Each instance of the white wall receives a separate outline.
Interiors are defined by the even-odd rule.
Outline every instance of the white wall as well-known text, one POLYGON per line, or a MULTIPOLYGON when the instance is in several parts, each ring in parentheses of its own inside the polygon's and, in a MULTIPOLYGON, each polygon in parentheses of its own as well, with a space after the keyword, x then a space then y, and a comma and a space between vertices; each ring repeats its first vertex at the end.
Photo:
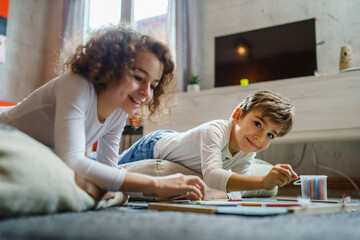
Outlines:
POLYGON ((43 55, 44 51, 45 35, 47 16, 46 12, 47 6, 46 1, 42 0, 31 0, 27 1, 15 0, 11 0, 9 4, 9 10, 7 32, 7 38, 6 61, 4 64, 0 64, 0 100, 16 101, 20 100, 17 96, 24 96, 33 91, 40 84, 42 76, 44 60, 43 55))
POLYGON ((339 72, 339 63, 340 49, 342 45, 350 44, 353 48, 358 66, 360 62, 360 16, 359 12, 360 6, 360 1, 356 0, 347 0, 343 1, 335 0, 224 0, 201 0, 201 14, 202 58, 201 89, 213 88, 214 84, 214 41, 215 37, 253 30, 278 25, 304 20, 312 18, 316 18, 316 37, 317 43, 324 41, 324 44, 317 46, 317 58, 318 72, 321 74, 331 74, 339 72))
POLYGON ((60 37, 62 10, 63 0, 10 0, 9 5, 9 11, 7 31, 6 63, 0 64, 0 100, 16 102, 21 100, 34 90, 45 82, 54 77, 54 64, 57 60, 58 51, 60 42, 60 37))

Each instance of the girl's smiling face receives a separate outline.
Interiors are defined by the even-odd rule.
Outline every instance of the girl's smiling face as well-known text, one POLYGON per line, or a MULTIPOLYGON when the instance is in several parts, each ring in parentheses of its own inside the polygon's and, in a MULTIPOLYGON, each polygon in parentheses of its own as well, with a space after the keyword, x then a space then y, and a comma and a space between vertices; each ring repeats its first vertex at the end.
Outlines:
POLYGON ((152 52, 142 51, 137 54, 134 65, 134 71, 132 76, 121 79, 120 83, 109 85, 107 89, 103 92, 99 96, 101 102, 102 110, 105 110, 106 114, 99 114, 99 120, 101 115, 105 115, 108 116, 113 111, 118 108, 120 108, 130 115, 135 113, 141 106, 150 102, 153 97, 154 90, 160 82, 163 72, 163 64, 152 52))
POLYGON ((235 153, 239 151, 248 152, 259 152, 264 150, 268 148, 271 142, 278 134, 281 129, 281 127, 273 123, 269 117, 263 117, 263 111, 259 109, 252 110, 242 117, 243 112, 241 108, 237 108, 232 117, 233 121, 232 131, 231 133, 229 145, 229 149, 231 153, 235 153))

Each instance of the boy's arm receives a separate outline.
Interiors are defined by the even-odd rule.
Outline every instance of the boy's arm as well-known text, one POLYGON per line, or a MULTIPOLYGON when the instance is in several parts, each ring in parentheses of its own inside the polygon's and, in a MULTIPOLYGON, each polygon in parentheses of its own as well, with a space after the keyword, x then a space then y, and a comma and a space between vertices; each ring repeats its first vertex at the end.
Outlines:
POLYGON ((227 192, 252 190, 263 189, 270 190, 277 186, 281 187, 298 178, 297 174, 293 170, 290 165, 286 164, 276 164, 267 175, 263 176, 255 176, 243 175, 235 173, 232 175, 230 177, 227 184, 227 192))

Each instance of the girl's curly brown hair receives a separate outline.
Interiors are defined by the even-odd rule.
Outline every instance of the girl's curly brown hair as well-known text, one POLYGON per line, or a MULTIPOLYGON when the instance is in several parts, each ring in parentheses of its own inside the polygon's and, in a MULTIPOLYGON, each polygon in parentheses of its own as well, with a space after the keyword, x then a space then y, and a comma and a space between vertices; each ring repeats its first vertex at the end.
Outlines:
POLYGON ((68 58, 64 65, 64 70, 76 73, 82 76, 94 85, 97 94, 106 89, 110 83, 120 83, 124 77, 133 76, 133 66, 137 53, 141 51, 148 51, 152 53, 162 62, 164 69, 159 84, 154 90, 154 94, 151 101, 138 112, 142 116, 146 115, 151 119, 157 117, 165 112, 170 113, 176 91, 175 69, 169 48, 164 44, 147 35, 143 34, 132 29, 128 25, 122 24, 117 26, 113 26, 101 29, 94 33, 88 42, 79 45, 73 55, 68 58))

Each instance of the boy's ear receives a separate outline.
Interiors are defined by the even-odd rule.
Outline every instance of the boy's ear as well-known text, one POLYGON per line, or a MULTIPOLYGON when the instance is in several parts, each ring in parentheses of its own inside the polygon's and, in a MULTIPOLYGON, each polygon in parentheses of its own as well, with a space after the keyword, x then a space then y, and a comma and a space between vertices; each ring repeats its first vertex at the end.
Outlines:
POLYGON ((243 112, 242 108, 239 107, 234 110, 236 111, 234 111, 232 116, 234 124, 235 123, 237 123, 241 116, 243 112))

